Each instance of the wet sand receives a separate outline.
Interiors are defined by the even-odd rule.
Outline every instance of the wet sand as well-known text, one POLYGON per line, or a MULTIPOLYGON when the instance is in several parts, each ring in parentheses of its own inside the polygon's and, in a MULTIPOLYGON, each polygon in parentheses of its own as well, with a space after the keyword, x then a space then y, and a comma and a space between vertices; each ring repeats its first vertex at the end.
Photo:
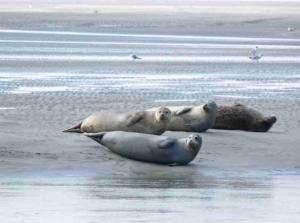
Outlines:
MULTIPOLYGON (((299 28, 294 32, 287 32, 287 26, 298 24, 298 15, 286 13, 275 15, 257 13, 223 19, 222 15, 208 14, 184 14, 174 20, 174 14, 156 16, 154 20, 152 14, 139 15, 139 22, 131 15, 124 13, 91 14, 33 13, 24 14, 1 12, 0 31, 0 141, 0 214, 7 221, 37 222, 47 219, 52 222, 94 222, 95 217, 102 222, 163 221, 179 222, 183 220, 213 222, 220 220, 224 222, 281 222, 285 219, 296 223, 300 217, 296 207, 300 199, 298 190, 300 161, 299 149, 300 117, 300 55, 299 28), (210 130, 202 135, 204 142, 201 152, 190 165, 183 167, 169 167, 132 161, 113 154, 84 136, 62 133, 62 130, 75 124, 95 110, 137 110, 160 105, 201 104, 212 98, 221 105, 239 102, 255 108, 268 115, 276 115, 278 120, 269 133, 255 133, 239 131, 210 130), (248 51, 258 44, 265 57, 255 64, 247 59, 248 51), (131 51, 143 57, 142 61, 131 61, 128 55, 131 51)), ((189 133, 165 132, 176 137, 186 137, 189 133)))

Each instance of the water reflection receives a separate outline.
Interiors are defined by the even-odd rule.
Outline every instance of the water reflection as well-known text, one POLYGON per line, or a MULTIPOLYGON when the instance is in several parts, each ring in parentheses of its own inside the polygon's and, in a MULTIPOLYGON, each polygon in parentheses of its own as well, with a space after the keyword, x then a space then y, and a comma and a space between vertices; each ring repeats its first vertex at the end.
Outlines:
POLYGON ((163 221, 168 222, 197 221, 214 222, 218 221, 225 222, 280 222, 285 216, 289 216, 290 222, 296 222, 300 215, 297 206, 300 200, 300 193, 297 186, 300 182, 299 172, 294 173, 286 172, 275 173, 270 171, 230 170, 202 169, 196 166, 173 168, 163 168, 159 166, 150 165, 146 169, 135 169, 135 165, 129 167, 136 170, 127 173, 122 176, 118 173, 105 178, 103 174, 91 177, 42 177, 2 178, 0 184, 0 214, 8 223, 13 220, 25 222, 40 222, 46 219, 53 222, 92 222, 96 219, 102 222, 128 222, 163 221))

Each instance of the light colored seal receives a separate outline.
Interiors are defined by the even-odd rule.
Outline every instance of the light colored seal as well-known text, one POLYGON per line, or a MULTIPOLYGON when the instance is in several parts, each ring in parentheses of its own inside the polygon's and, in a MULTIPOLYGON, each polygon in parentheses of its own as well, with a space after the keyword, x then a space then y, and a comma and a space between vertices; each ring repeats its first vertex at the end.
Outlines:
POLYGON ((275 116, 265 116, 256 110, 237 103, 232 106, 219 106, 217 114, 216 121, 213 127, 215 129, 239 130, 242 130, 258 132, 267 132, 277 120, 275 116))
POLYGON ((85 135, 99 143, 107 148, 113 152, 127 158, 142 161, 162 164, 175 165, 185 165, 192 161, 196 156, 200 149, 202 144, 202 140, 201 136, 197 134, 193 134, 186 138, 179 139, 173 138, 166 136, 159 136, 147 134, 135 133, 131 132, 113 131, 115 132, 99 133, 85 133, 85 135))
POLYGON ((77 125, 69 129, 64 130, 64 132, 74 132, 81 133, 85 132, 90 133, 101 132, 118 131, 137 132, 142 133, 159 135, 163 133, 169 121, 171 116, 171 112, 168 108, 164 107, 160 107, 153 111, 143 111, 131 113, 119 113, 111 111, 105 111, 93 114, 85 119, 77 125))
POLYGON ((204 132, 213 126, 216 118, 217 110, 217 104, 213 101, 208 101, 207 103, 202 105, 196 106, 167 106, 172 112, 171 119, 167 126, 167 130, 172 131, 176 131, 199 132, 204 132))

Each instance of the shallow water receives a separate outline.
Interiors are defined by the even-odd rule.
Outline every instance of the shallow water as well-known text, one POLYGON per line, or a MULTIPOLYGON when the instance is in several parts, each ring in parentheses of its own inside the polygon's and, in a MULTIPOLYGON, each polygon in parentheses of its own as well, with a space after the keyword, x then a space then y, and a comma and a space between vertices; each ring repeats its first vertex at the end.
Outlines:
POLYGON ((201 98, 271 98, 284 99, 288 97, 294 99, 300 99, 300 41, 296 38, 269 38, 214 36, 199 36, 143 34, 127 33, 75 32, 1 29, 0 52, 0 94, 23 94, 30 93, 41 94, 45 93, 88 94, 92 91, 94 95, 115 93, 120 95, 137 94, 150 101, 192 101, 201 98), (248 51, 257 45, 264 56, 259 62, 253 62, 248 57, 248 51), (128 56, 132 52, 140 56, 142 60, 134 61, 128 56))
POLYGON ((265 222, 298 222, 300 197, 299 186, 300 181, 299 172, 265 171, 224 171, 204 170, 205 174, 190 176, 179 176, 175 172, 160 176, 151 172, 144 175, 138 175, 127 178, 103 178, 103 176, 78 177, 74 176, 60 177, 49 176, 39 177, 28 176, 24 177, 3 177, 0 182, 0 213, 5 222, 99 222, 151 222, 155 221, 174 222, 190 221, 195 222, 265 222))

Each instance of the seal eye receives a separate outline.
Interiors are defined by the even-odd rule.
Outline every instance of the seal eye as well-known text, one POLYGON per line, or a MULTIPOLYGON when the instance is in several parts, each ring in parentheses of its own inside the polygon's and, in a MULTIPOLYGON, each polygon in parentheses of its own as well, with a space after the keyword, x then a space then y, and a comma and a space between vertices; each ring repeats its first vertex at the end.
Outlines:
POLYGON ((198 140, 198 136, 195 136, 195 139, 198 140))

